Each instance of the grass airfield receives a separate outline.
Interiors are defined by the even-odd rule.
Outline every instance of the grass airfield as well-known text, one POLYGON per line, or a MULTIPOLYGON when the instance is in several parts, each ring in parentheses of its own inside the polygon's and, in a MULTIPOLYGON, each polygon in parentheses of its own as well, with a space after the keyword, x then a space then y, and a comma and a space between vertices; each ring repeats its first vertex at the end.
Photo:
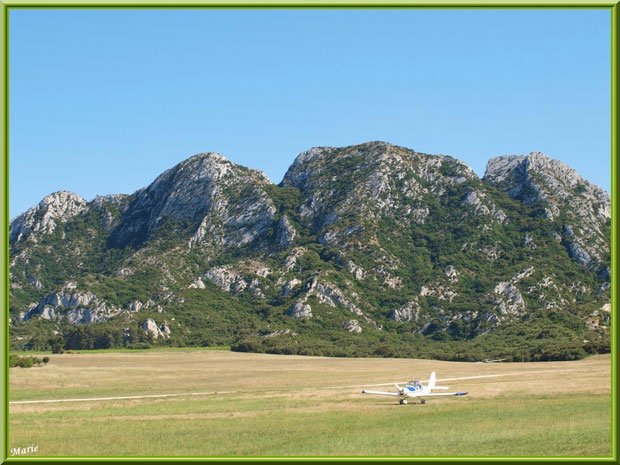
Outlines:
POLYGON ((403 359, 352 359, 253 354, 203 350, 172 350, 51 355, 51 361, 45 366, 26 369, 10 368, 10 402, 63 399, 92 399, 84 401, 9 404, 9 448, 39 446, 34 456, 606 456, 611 456, 611 356, 596 356, 574 362, 518 363, 469 363, 403 359), (469 391, 469 395, 461 397, 427 398, 427 404, 398 405, 397 398, 360 394, 363 388, 391 391, 394 387, 372 385, 413 380, 426 381, 432 371, 436 371, 438 384, 451 386, 450 391, 469 391), (99 400, 107 397, 158 396, 141 398, 99 400))

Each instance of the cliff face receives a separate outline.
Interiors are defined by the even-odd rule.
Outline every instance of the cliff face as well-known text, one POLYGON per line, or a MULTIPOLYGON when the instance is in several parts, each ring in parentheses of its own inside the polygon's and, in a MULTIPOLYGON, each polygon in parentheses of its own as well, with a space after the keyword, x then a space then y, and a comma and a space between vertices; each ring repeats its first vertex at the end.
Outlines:
POLYGON ((149 238, 154 230, 166 222, 187 222, 193 231, 192 244, 209 241, 217 245, 241 245, 249 243, 264 233, 273 220, 274 208, 273 204, 262 188, 271 183, 262 172, 241 167, 230 162, 220 155, 212 152, 196 155, 160 175, 150 186, 138 192, 121 219, 121 226, 114 232, 113 245, 139 244, 149 238))
POLYGON ((365 222, 378 220, 385 217, 392 217, 405 224, 415 221, 423 221, 427 213, 425 197, 432 196, 439 198, 445 195, 447 187, 461 184, 468 180, 477 180, 475 173, 465 164, 453 158, 444 156, 430 156, 382 142, 372 142, 357 146, 342 148, 314 148, 299 155, 284 177, 281 186, 298 188, 302 194, 302 203, 298 209, 303 223, 319 236, 320 241, 330 245, 346 242, 346 236, 361 229, 365 222), (338 227, 346 224, 347 228, 338 227))
POLYGON ((197 154, 160 175, 152 184, 130 195, 99 196, 90 203, 67 191, 55 192, 10 223, 11 332, 26 341, 42 329, 72 336, 75 324, 120 331, 115 345, 136 343, 136 334, 153 339, 160 334, 152 328, 167 328, 157 343, 194 344, 248 342, 249 349, 286 342, 286 347, 327 347, 338 338, 389 347, 418 345, 477 340, 518 327, 537 327, 544 318, 568 331, 561 337, 574 343, 590 330, 603 337, 608 320, 610 277, 610 195, 587 182, 569 167, 540 153, 491 159, 482 180, 464 163, 450 156, 424 154, 379 141, 343 148, 317 147, 300 154, 277 187, 261 172, 236 165, 215 153, 197 154))
POLYGON ((34 241, 39 237, 53 232, 59 222, 64 223, 68 221, 72 218, 88 209, 87 202, 77 195, 67 191, 58 191, 47 196, 36 206, 23 213, 10 222, 9 231, 9 239, 11 244, 17 242, 28 236, 34 241))
POLYGON ((585 266, 596 267, 603 263, 610 252, 610 236, 611 206, 609 194, 599 187, 591 184, 580 176, 576 171, 557 160, 552 159, 541 153, 532 153, 526 156, 503 156, 489 160, 483 180, 507 192, 509 196, 531 205, 536 205, 543 209, 545 218, 551 221, 559 219, 565 222, 562 229, 565 240, 569 243, 570 255, 585 266))

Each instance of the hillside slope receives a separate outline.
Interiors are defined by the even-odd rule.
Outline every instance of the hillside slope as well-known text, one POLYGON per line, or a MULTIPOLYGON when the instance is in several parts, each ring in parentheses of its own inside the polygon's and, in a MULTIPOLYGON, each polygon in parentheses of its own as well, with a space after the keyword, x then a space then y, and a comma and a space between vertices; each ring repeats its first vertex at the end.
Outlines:
POLYGON ((160 175, 152 184, 130 195, 99 196, 90 202, 64 190, 50 195, 10 223, 11 345, 15 348, 60 349, 121 346, 231 344, 237 350, 334 355, 432 357, 472 360, 500 356, 517 360, 579 358, 588 352, 607 351, 610 307, 610 195, 587 182, 569 167, 540 153, 491 159, 481 180, 466 164, 450 156, 424 154, 379 141, 349 147, 317 147, 299 155, 279 185, 272 184, 263 173, 234 164, 216 153, 197 154, 160 175))

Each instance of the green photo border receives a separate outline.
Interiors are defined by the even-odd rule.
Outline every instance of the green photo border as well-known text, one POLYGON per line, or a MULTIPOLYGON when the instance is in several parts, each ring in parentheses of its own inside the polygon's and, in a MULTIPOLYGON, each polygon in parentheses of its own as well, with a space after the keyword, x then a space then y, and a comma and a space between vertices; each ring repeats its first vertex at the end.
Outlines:
POLYGON ((422 0, 389 0, 384 2, 373 0, 183 0, 176 2, 164 0, 0 0, 0 22, 2 29, 1 65, 2 87, 2 158, 0 178, 3 182, 1 191, 0 216, 2 223, 2 246, 0 250, 0 257, 3 267, 0 295, 4 313, 0 321, 2 337, 2 426, 0 463, 75 462, 152 462, 175 461, 181 462, 298 461, 422 461, 426 462, 471 461, 481 462, 516 461, 574 462, 583 461, 610 462, 617 463, 617 326, 615 316, 617 297, 617 237, 618 233, 616 196, 617 192, 618 148, 617 134, 618 116, 618 0, 548 0, 544 1, 528 0, 422 0), (612 224, 611 253, 611 302, 612 306, 611 335, 612 386, 611 433, 611 457, 369 457, 145 457, 9 457, 8 355, 9 345, 8 314, 9 304, 9 202, 9 112, 9 15, 11 10, 31 8, 87 8, 113 9, 126 8, 138 9, 151 8, 258 8, 262 9, 299 8, 358 8, 371 9, 416 8, 451 9, 456 8, 479 9, 610 9, 611 23, 611 200, 612 224))

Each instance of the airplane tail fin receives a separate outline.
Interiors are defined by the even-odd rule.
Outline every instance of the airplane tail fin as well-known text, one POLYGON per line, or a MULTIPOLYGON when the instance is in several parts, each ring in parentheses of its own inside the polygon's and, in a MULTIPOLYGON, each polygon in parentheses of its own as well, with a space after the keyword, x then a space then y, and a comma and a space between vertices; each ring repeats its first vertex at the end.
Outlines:
POLYGON ((432 372, 428 383, 428 389, 432 389, 435 387, 436 381, 436 376, 435 372, 432 372))

